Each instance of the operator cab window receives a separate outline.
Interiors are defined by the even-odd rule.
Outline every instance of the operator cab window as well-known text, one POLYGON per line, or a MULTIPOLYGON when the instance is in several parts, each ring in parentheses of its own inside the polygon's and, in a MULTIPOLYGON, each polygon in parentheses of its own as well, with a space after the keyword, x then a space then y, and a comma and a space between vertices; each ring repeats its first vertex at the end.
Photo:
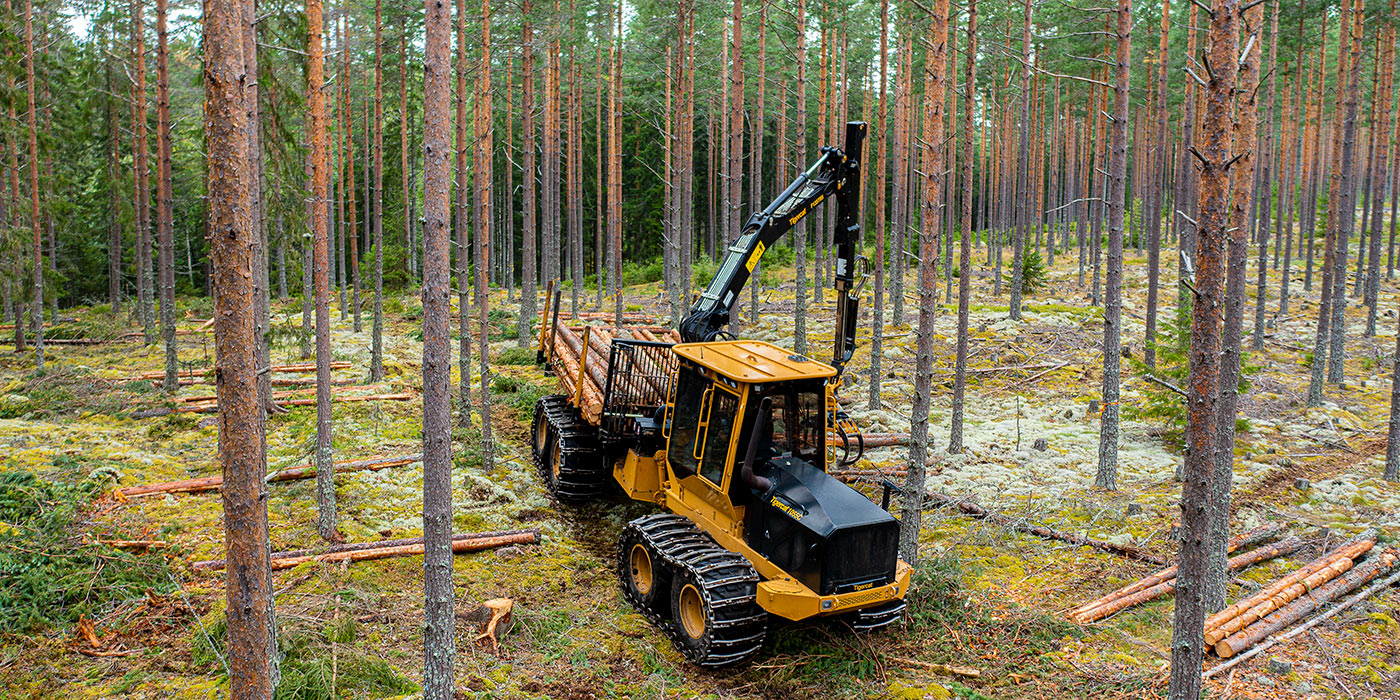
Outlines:
POLYGON ((825 451, 824 386, 819 382, 802 383, 790 382, 757 387, 750 397, 738 445, 737 460, 742 461, 747 452, 759 406, 764 397, 770 399, 771 415, 764 434, 760 436, 755 468, 761 471, 767 460, 789 456, 800 459, 820 469, 824 469, 825 451))
POLYGON ((696 369, 682 365, 678 371, 668 458, 675 471, 682 476, 698 473, 718 488, 721 484, 731 448, 731 439, 736 418, 739 396, 716 384, 696 369))

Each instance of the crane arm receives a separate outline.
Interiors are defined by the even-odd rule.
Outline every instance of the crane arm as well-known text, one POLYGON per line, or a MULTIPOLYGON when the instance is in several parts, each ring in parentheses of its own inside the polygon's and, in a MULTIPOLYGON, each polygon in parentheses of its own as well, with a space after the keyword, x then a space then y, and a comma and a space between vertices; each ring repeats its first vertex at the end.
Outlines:
POLYGON ((722 337, 734 304, 766 250, 819 205, 834 196, 837 206, 834 240, 835 277, 834 286, 837 292, 837 326, 832 361, 839 373, 854 352, 859 286, 857 280, 857 249, 861 230, 859 212, 860 168, 867 125, 863 122, 847 122, 844 149, 823 146, 820 156, 763 210, 750 216, 740 235, 729 248, 716 274, 681 323, 679 330, 685 342, 706 342, 722 337))

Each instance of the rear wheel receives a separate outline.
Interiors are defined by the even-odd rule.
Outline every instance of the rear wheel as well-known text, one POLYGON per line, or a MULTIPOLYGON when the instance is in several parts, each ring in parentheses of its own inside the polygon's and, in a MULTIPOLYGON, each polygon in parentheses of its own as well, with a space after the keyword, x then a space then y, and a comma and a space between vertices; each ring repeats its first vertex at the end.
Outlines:
POLYGON ((562 394, 543 397, 537 404, 534 424, 532 428, 532 454, 534 463, 547 489, 558 501, 574 504, 586 502, 600 495, 609 476, 602 453, 596 427, 588 424, 562 394))

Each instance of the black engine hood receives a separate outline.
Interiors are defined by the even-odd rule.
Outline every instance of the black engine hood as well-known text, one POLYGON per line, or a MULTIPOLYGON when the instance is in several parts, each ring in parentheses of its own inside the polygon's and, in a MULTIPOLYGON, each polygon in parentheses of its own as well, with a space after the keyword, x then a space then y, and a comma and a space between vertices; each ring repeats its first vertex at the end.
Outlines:
POLYGON ((803 460, 791 457, 772 459, 763 475, 772 480, 774 485, 768 496, 769 502, 824 540, 837 530, 894 522, 894 517, 859 492, 803 460))

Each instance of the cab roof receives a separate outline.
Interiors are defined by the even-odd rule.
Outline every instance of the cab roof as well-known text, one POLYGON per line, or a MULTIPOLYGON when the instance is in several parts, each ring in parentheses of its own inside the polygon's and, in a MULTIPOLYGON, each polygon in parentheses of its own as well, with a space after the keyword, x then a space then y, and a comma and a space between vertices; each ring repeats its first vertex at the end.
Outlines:
POLYGON ((736 381, 746 383, 759 383, 805 379, 822 379, 834 376, 837 371, 832 367, 767 342, 755 340, 732 340, 711 342, 679 344, 672 347, 678 355, 736 381))

